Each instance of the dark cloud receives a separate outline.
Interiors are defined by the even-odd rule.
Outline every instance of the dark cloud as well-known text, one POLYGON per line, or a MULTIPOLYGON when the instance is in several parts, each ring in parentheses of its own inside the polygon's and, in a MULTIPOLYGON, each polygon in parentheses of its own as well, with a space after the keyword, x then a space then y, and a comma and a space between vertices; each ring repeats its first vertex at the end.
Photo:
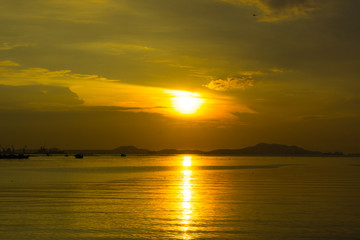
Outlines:
POLYGON ((78 110, 96 111, 137 111, 153 109, 168 108, 168 107, 157 106, 155 107, 131 107, 113 106, 83 106, 78 110))
POLYGON ((83 103, 83 101, 79 99, 77 95, 70 90, 70 89, 66 87, 54 86, 36 85, 14 86, 4 85, 0 85, 0 109, 19 109, 17 108, 25 109, 44 109, 51 110, 51 108, 55 108, 54 110, 62 107, 77 106, 83 103))
POLYGON ((222 1, 238 4, 246 4, 254 6, 262 12, 259 16, 261 21, 276 21, 306 15, 307 13, 316 9, 316 4, 314 0, 224 0, 222 1))
POLYGON ((259 2, 259 6, 264 12, 264 13, 268 15, 264 17, 263 20, 268 21, 274 21, 301 16, 304 16, 311 11, 315 10, 315 5, 313 0, 263 0, 259 2))
POLYGON ((266 5, 273 9, 280 9, 299 8, 307 8, 311 6, 313 6, 314 2, 313 0, 263 0, 259 2, 261 2, 266 5))

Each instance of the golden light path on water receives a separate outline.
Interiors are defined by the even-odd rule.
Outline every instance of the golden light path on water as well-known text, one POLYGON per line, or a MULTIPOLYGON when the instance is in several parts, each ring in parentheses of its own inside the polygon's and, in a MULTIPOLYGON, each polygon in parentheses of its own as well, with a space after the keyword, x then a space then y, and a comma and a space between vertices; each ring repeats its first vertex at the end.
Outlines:
POLYGON ((182 174, 183 172, 182 189, 182 224, 181 222, 183 233, 184 233, 183 238, 184 239, 191 239, 191 238, 188 233, 189 228, 190 228, 192 213, 191 198, 192 200, 192 185, 191 180, 193 179, 191 178, 192 172, 190 168, 191 167, 191 163, 192 157, 190 156, 184 156, 183 159, 183 167, 182 174))

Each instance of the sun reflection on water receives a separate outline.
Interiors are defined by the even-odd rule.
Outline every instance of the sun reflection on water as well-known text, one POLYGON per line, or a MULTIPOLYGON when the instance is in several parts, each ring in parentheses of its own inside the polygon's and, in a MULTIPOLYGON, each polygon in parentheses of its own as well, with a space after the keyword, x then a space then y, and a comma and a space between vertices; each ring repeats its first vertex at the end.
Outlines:
POLYGON ((187 169, 182 171, 183 175, 182 186, 181 184, 182 190, 182 218, 181 216, 182 221, 181 223, 183 234, 183 239, 191 239, 191 238, 188 233, 189 227, 190 229, 192 209, 191 203, 192 193, 192 182, 191 184, 192 177, 191 179, 192 172, 189 168, 191 165, 192 156, 184 156, 183 161, 183 167, 187 169))
POLYGON ((186 167, 190 167, 191 166, 192 156, 184 156, 183 159, 183 166, 186 167))

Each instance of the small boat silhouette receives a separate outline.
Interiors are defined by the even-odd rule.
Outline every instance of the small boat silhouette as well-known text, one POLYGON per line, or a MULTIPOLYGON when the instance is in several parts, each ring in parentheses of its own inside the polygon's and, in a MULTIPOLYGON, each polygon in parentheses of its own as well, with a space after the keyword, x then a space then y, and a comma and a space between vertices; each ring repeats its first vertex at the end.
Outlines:
POLYGON ((78 154, 74 155, 75 158, 82 159, 83 158, 83 154, 78 154))

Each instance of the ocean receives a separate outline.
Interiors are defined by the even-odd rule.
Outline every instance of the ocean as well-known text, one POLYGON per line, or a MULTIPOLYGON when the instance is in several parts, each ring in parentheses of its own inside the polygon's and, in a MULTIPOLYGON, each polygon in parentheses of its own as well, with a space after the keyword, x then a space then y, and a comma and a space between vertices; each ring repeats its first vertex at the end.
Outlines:
POLYGON ((82 159, 62 156, 36 156, 21 160, 0 160, 0 240, 59 240, 163 239, 228 239, 261 240, 332 239, 337 240, 360 239, 360 158, 332 157, 247 157, 177 155, 173 156, 86 156, 82 159))

